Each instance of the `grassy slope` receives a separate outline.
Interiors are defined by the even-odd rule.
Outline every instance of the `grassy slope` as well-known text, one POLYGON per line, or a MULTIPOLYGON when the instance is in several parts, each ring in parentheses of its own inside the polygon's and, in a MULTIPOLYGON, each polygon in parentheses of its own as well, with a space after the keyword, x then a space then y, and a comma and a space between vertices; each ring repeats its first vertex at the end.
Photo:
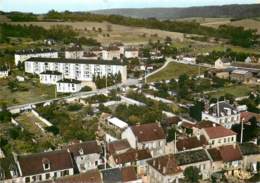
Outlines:
MULTIPOLYGON (((178 78, 181 74, 185 74, 185 73, 191 76, 194 75, 198 75, 199 71, 199 70, 198 66, 186 65, 187 64, 173 63, 169 63, 169 64, 166 68, 159 72, 149 77, 148 76, 148 81, 155 81, 166 80, 174 78, 178 78)), ((202 74, 206 69, 201 67, 200 71, 201 71, 202 74)))

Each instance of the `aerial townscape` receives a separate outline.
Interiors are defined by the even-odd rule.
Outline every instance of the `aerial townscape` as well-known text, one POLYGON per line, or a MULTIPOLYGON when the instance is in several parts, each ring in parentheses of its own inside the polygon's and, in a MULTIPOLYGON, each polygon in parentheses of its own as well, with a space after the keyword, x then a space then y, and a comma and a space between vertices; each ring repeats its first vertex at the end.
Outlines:
MULTIPOLYGON (((0 2, 0 183, 186 183, 260 183, 260 4, 241 4, 210 6, 194 6, 187 8, 174 8, 174 3, 162 8, 139 7, 142 9, 127 8, 122 5, 122 9, 110 9, 81 11, 69 10, 60 11, 50 8, 45 12, 33 10, 29 11, 13 9, 6 5, 4 0, 0 2)), ((21 1, 13 0, 20 8, 24 6, 21 1)), ((102 3, 116 3, 115 0, 108 0, 102 3)))

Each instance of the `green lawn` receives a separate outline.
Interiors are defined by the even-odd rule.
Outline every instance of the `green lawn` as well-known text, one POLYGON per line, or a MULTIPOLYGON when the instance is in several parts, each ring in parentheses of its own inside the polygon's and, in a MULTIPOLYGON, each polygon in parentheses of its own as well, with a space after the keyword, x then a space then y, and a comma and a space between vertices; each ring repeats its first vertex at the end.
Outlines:
POLYGON ((229 86, 222 88, 218 89, 217 92, 212 93, 208 94, 213 97, 217 97, 224 96, 226 94, 231 94, 235 96, 235 97, 239 97, 246 96, 252 91, 254 91, 255 88, 253 86, 245 85, 237 85, 235 86, 229 86))
MULTIPOLYGON (((168 66, 161 71, 149 77, 148 78, 148 82, 152 82, 156 81, 167 80, 174 78, 178 78, 181 74, 185 74, 185 73, 191 76, 200 74, 199 73, 199 68, 200 67, 191 65, 176 63, 169 63, 168 66)), ((201 67, 200 69, 200 73, 203 74, 203 73, 206 69, 207 68, 201 67)))

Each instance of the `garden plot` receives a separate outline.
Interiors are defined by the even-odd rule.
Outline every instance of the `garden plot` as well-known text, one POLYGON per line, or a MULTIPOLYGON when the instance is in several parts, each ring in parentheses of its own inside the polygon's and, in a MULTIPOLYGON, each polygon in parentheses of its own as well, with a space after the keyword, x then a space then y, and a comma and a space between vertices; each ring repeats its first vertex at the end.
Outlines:
POLYGON ((44 128, 48 126, 39 119, 31 112, 25 112, 20 115, 15 119, 22 127, 30 132, 30 133, 35 134, 40 134, 44 133, 44 128))

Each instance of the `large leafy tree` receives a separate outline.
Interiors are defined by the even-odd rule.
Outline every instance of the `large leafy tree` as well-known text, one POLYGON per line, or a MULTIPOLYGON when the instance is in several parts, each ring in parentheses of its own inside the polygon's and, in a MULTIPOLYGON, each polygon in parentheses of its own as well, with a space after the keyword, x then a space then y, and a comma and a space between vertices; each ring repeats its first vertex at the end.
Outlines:
POLYGON ((189 166, 191 167, 187 167, 184 171, 184 176, 187 182, 192 183, 197 183, 199 181, 200 177, 200 171, 197 167, 193 166, 189 166))

